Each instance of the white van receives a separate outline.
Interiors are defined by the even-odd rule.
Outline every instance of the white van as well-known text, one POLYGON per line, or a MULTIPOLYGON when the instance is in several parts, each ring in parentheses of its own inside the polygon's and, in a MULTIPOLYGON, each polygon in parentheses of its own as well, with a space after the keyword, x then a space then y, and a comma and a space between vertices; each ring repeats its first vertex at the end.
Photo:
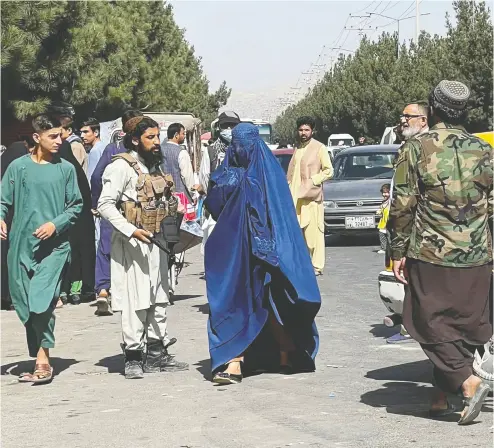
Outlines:
POLYGON ((331 134, 328 139, 328 151, 332 159, 342 150, 349 147, 355 146, 355 141, 353 137, 349 134, 331 134))

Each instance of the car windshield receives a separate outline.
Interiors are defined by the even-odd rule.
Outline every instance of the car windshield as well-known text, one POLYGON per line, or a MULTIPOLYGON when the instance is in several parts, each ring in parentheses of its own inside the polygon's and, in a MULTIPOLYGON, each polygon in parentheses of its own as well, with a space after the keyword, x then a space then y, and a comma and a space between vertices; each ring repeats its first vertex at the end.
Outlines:
POLYGON ((376 178, 391 179, 393 175, 393 160, 395 156, 393 153, 382 153, 377 152, 373 153, 340 155, 335 159, 334 179, 363 179, 376 178))
POLYGON ((291 154, 280 154, 276 155, 275 153, 275 156, 278 161, 282 167, 285 173, 287 173, 289 164, 292 156, 291 154))
POLYGON ((353 142, 353 139, 330 139, 330 146, 352 146, 353 142))

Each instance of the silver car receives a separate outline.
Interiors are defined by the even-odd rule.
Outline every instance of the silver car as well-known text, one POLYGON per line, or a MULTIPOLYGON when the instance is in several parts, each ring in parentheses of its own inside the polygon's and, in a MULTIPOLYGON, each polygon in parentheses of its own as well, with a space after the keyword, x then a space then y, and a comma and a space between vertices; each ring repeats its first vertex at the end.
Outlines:
POLYGON ((383 199, 380 190, 383 185, 391 183, 394 171, 393 163, 398 151, 399 145, 370 145, 347 148, 343 150, 334 158, 334 178, 324 184, 324 209, 325 231, 326 235, 335 234, 346 235, 369 234, 369 232, 375 232, 380 218, 376 213, 380 207, 383 199))

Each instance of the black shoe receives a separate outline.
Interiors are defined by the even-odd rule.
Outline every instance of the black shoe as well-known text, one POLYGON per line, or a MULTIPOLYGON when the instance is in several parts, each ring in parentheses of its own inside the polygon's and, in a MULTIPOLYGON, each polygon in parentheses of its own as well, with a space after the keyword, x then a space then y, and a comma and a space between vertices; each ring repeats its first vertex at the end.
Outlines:
POLYGON ((144 366, 144 372, 147 373, 168 372, 189 370, 189 366, 187 363, 176 361, 173 356, 169 354, 167 348, 177 341, 174 337, 167 346, 163 346, 163 342, 160 340, 148 340, 146 359, 144 366))
POLYGON ((95 293, 93 292, 86 292, 81 294, 81 299, 83 303, 89 303, 93 302, 97 298, 95 293))
POLYGON ((146 357, 143 368, 144 373, 156 373, 161 372, 161 368, 162 354, 164 348, 163 344, 161 340, 148 340, 147 344, 147 348, 146 357))
POLYGON ((139 379, 144 377, 143 373, 142 350, 125 350, 125 379, 139 379))
POLYGON ((113 315, 108 298, 109 297, 103 297, 99 296, 97 299, 96 304, 97 308, 94 314, 98 316, 109 316, 113 315))
POLYGON ((161 370, 167 372, 182 371, 189 370, 189 363, 182 362, 175 360, 174 356, 169 354, 165 348, 163 355, 161 366, 161 370))
POLYGON ((70 303, 72 303, 74 305, 80 305, 81 303, 81 298, 79 294, 75 294, 70 296, 70 303))
POLYGON ((281 364, 279 373, 283 375, 291 375, 295 373, 295 371, 292 365, 282 365, 281 364))

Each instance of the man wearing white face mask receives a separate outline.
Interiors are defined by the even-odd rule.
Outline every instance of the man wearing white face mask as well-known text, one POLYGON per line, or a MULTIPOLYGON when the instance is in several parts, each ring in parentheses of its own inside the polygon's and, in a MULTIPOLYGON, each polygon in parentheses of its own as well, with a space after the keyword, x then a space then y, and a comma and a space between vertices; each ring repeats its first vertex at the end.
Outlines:
MULTIPOLYGON (((220 129, 220 134, 214 143, 204 150, 199 172, 199 184, 193 187, 197 192, 203 195, 207 193, 210 176, 218 167, 224 159, 227 147, 230 145, 232 138, 232 129, 241 122, 240 118, 238 114, 232 111, 225 111, 220 114, 218 118, 218 125, 220 129)), ((201 253, 204 253, 204 247, 208 237, 214 229, 215 222, 209 214, 205 211, 202 227, 204 232, 201 253)))
POLYGON ((203 156, 201 162, 199 173, 199 184, 194 186, 193 188, 202 194, 206 194, 208 187, 210 175, 215 171, 222 162, 225 156, 226 150, 231 142, 232 136, 232 131, 235 126, 240 123, 240 118, 238 114, 232 111, 225 111, 220 114, 218 118, 218 125, 220 129, 220 135, 207 149, 203 151, 203 156))
POLYGON ((210 160, 210 173, 214 172, 216 169, 222 162, 224 158, 226 149, 231 142, 232 138, 232 131, 235 126, 240 123, 240 117, 234 112, 222 112, 218 118, 218 125, 220 129, 220 136, 208 149, 210 160))

